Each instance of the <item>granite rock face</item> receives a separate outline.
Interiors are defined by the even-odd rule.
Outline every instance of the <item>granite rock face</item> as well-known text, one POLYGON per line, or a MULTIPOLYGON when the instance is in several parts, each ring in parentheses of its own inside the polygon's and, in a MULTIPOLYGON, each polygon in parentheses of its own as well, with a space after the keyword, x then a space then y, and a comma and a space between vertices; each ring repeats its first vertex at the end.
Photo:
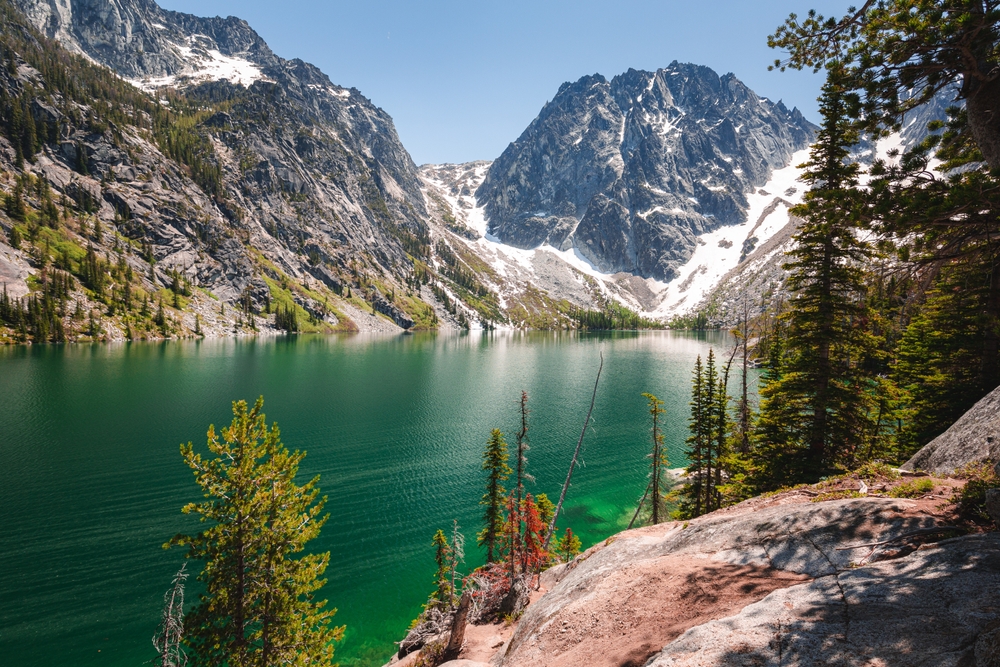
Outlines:
POLYGON ((932 473, 949 474, 969 463, 988 459, 1000 463, 1000 386, 988 394, 943 433, 926 445, 901 467, 906 470, 920 470, 932 473))
POLYGON ((676 269, 691 256, 698 235, 722 226, 742 222, 746 215, 746 193, 763 184, 772 170, 787 165, 793 152, 809 145, 815 129, 800 113, 758 96, 730 73, 720 77, 709 68, 676 62, 655 72, 631 70, 610 80, 596 74, 564 85, 519 138, 493 163, 476 196, 486 213, 491 235, 522 249, 547 244, 564 249, 575 248, 604 273, 626 272, 667 281, 675 277, 676 269))
POLYGON ((997 620, 993 592, 1000 583, 1000 535, 994 533, 950 540, 905 558, 843 572, 775 592, 757 603, 747 606, 739 614, 697 626, 666 646, 650 663, 649 667, 693 667, 697 665, 785 665, 803 667, 834 665, 901 667, 991 667, 997 664, 997 620))
POLYGON ((838 665, 861 667, 919 665, 977 665, 977 644, 989 645, 1000 617, 990 598, 1000 581, 1000 534, 974 535, 919 546, 906 541, 946 524, 933 499, 918 501, 871 497, 813 503, 793 491, 770 498, 757 498, 685 523, 675 522, 623 532, 542 578, 548 591, 528 607, 509 642, 498 651, 492 663, 505 667, 545 667, 645 665, 665 666, 838 665), (877 552, 871 543, 886 544, 877 552))

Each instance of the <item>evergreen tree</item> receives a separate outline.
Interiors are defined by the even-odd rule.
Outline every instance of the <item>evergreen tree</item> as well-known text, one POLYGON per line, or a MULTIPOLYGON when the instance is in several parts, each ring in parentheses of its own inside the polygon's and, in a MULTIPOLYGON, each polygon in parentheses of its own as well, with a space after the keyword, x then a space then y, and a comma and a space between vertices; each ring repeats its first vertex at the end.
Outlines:
POLYGON ((233 404, 234 421, 217 436, 214 427, 208 429, 208 459, 194 452, 193 444, 181 445, 181 453, 205 494, 205 500, 184 506, 183 512, 198 515, 208 525, 196 535, 178 535, 167 544, 187 547, 187 557, 205 563, 198 577, 204 588, 197 605, 189 614, 189 631, 186 640, 196 664, 238 667, 281 665, 330 665, 333 657, 333 642, 340 639, 344 629, 329 626, 335 611, 326 609, 326 601, 315 601, 315 594, 326 581, 321 578, 329 562, 329 553, 291 557, 303 551, 309 541, 317 537, 328 516, 322 514, 325 498, 319 499, 318 476, 301 486, 294 481, 305 453, 289 451, 281 442, 277 425, 268 428, 262 411, 263 399, 258 399, 251 410, 244 400, 233 404))
POLYGON ((435 575, 436 590, 431 594, 431 599, 449 607, 453 604, 453 592, 450 574, 451 552, 452 551, 445 533, 439 529, 433 537, 432 544, 435 548, 435 560, 437 568, 435 575))
POLYGON ((509 457, 507 445, 502 432, 498 429, 493 429, 483 454, 482 469, 487 473, 486 490, 479 503, 485 507, 483 518, 484 527, 478 535, 478 545, 487 549, 487 563, 495 562, 500 554, 500 539, 503 533, 505 520, 503 510, 506 492, 503 484, 509 477, 512 471, 508 464, 509 457))
POLYGON ((850 148, 859 141, 852 119, 857 113, 857 97, 844 90, 842 69, 835 63, 830 66, 820 103, 823 122, 803 178, 811 186, 803 203, 792 211, 803 219, 790 254, 788 286, 793 295, 788 312, 783 316, 787 322, 781 375, 772 377, 763 388, 759 428, 771 434, 758 454, 761 487, 814 480, 848 460, 865 438, 867 413, 860 362, 870 351, 871 337, 861 328, 868 315, 863 301, 862 264, 870 255, 870 250, 857 236, 861 207, 857 185, 858 165, 850 160, 850 148))
POLYGON ((717 442, 716 435, 716 424, 718 405, 718 375, 714 351, 711 347, 706 361, 703 382, 703 394, 704 406, 702 414, 703 423, 699 427, 703 434, 704 449, 703 454, 704 473, 703 490, 705 496, 704 501, 704 513, 712 512, 715 498, 715 470, 717 466, 717 462, 713 456, 715 452, 717 442))
POLYGON ((558 544, 557 550, 564 562, 569 562, 579 554, 582 546, 580 539, 574 534, 570 528, 567 528, 564 535, 560 540, 558 544))
POLYGON ((651 463, 649 494, 651 505, 651 522, 655 525, 666 518, 662 492, 664 470, 667 465, 667 459, 664 447, 664 438, 660 429, 660 418, 665 412, 662 401, 650 393, 642 393, 648 403, 648 410, 652 419, 652 446, 650 455, 651 463))
POLYGON ((524 498, 522 512, 524 528, 521 559, 522 565, 521 572, 527 575, 539 568, 547 559, 544 544, 544 532, 546 527, 542 522, 538 509, 531 495, 529 494, 524 498))
POLYGON ((687 482, 680 492, 683 499, 681 503, 680 514, 686 517, 700 516, 702 513, 706 473, 704 464, 706 450, 709 446, 708 417, 710 413, 705 394, 705 374, 701 356, 698 355, 692 375, 692 398, 690 404, 691 411, 689 421, 690 436, 686 440, 688 447, 685 453, 689 463, 686 469, 687 482))
MULTIPOLYGON (((893 376, 909 396, 907 422, 901 435, 904 452, 911 453, 943 431, 995 386, 984 372, 983 341, 993 324, 983 303, 990 298, 991 275, 983 275, 981 265, 967 258, 944 267, 920 310, 907 327, 901 341, 893 376)), ((1000 275, 1000 263, 995 271, 1000 275)))
POLYGON ((541 536, 545 539, 548 526, 551 521, 554 514, 555 506, 545 493, 538 493, 535 498, 535 503, 537 507, 540 520, 542 521, 544 527, 541 536))

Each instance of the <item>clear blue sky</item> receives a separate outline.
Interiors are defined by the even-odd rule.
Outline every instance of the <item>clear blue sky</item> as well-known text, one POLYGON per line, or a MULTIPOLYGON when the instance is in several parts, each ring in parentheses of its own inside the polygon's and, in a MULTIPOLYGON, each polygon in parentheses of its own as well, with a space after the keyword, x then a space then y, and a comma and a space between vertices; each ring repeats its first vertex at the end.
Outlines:
POLYGON ((609 78, 631 68, 654 70, 675 60, 707 65, 721 74, 731 71, 759 94, 800 108, 814 123, 821 76, 795 72, 767 72, 767 65, 781 54, 766 47, 766 37, 793 10, 803 16, 810 7, 826 14, 841 14, 850 3, 831 0, 775 0, 768 2, 741 0, 619 0, 612 2, 549 0, 354 0, 159 0, 162 7, 204 16, 237 16, 246 19, 280 57, 302 59, 318 66, 337 84, 356 88, 393 117, 399 136, 417 164, 493 159, 518 136, 563 82, 598 72, 609 78))

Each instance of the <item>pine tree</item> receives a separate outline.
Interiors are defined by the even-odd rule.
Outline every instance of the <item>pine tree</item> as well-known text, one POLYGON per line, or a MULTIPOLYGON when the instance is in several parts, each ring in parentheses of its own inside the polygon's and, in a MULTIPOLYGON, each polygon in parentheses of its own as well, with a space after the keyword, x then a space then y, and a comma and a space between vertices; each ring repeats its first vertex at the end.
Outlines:
POLYGON ((911 453, 942 432, 984 395, 996 386, 995 379, 990 377, 983 351, 983 342, 994 325, 985 306, 991 295, 991 282, 995 275, 1000 275, 1000 261, 993 270, 994 276, 984 272, 982 264, 968 257, 943 267, 923 306, 907 327, 900 342, 897 361, 893 370, 893 377, 908 394, 908 418, 901 437, 904 453, 911 453))
POLYGON ((208 459, 194 452, 193 444, 181 445, 181 454, 205 494, 205 500, 185 505, 183 513, 199 515, 208 526, 195 535, 178 535, 167 544, 187 547, 187 557, 205 563, 198 577, 204 588, 197 605, 189 614, 189 630, 186 640, 196 664, 247 667, 262 665, 330 665, 333 657, 333 642, 342 638, 343 627, 330 627, 335 610, 326 609, 326 602, 313 599, 326 580, 321 578, 329 562, 329 553, 291 557, 303 551, 310 540, 316 538, 327 518, 323 513, 325 498, 319 499, 318 476, 301 486, 294 481, 305 453, 291 452, 281 443, 277 425, 268 428, 262 411, 263 399, 258 399, 251 410, 243 400, 233 404, 233 422, 217 436, 213 426, 208 429, 208 459))
POLYGON ((580 539, 572 532, 571 528, 567 528, 564 535, 559 541, 557 549, 564 562, 569 562, 579 554, 582 546, 580 539))
POLYGON ((522 563, 521 572, 526 575, 538 569, 547 559, 544 544, 544 532, 546 528, 541 519, 536 505, 531 495, 527 494, 523 502, 522 514, 524 524, 522 563))
POLYGON ((545 493, 538 493, 535 498, 535 503, 538 509, 539 517, 544 526, 542 533, 544 539, 547 535, 548 526, 554 514, 555 506, 545 493))
POLYGON ((453 592, 450 575, 451 551, 452 551, 445 533, 439 529, 433 537, 432 544, 435 548, 435 560, 437 568, 435 575, 436 588, 430 599, 449 607, 453 604, 453 592))
POLYGON ((680 491, 682 498, 680 514, 686 517, 694 517, 702 515, 706 474, 705 467, 706 449, 710 446, 708 442, 709 436, 706 426, 710 412, 705 393, 706 382, 704 368, 700 354, 698 355, 692 375, 692 396, 690 404, 691 411, 689 421, 690 436, 686 440, 688 447, 685 453, 689 463, 686 469, 687 482, 680 491))
POLYGON ((762 389, 760 428, 772 436, 758 452, 761 487, 815 480, 849 460, 867 432, 864 381, 859 367, 872 341, 861 325, 867 320, 863 294, 863 263, 870 255, 870 250, 857 235, 861 212, 857 163, 850 161, 850 149, 859 139, 852 120, 857 114, 857 98, 844 90, 841 68, 835 63, 830 66, 821 101, 822 125, 803 179, 811 186, 804 203, 792 211, 803 219, 790 254, 788 286, 793 295, 788 313, 781 375, 770 380, 762 389))
POLYGON ((713 457, 717 443, 715 435, 718 404, 717 396, 718 392, 718 377, 714 349, 710 348, 706 362, 703 380, 703 393, 704 405, 702 415, 703 423, 699 425, 704 443, 703 457, 704 471, 703 491, 705 496, 704 501, 704 513, 712 512, 715 498, 715 481, 713 463, 717 466, 717 462, 713 457))
POLYGON ((493 429, 483 454, 482 469, 487 472, 486 490, 480 502, 485 508, 483 516, 484 527, 478 536, 478 545, 487 549, 487 563, 495 562, 500 553, 499 541, 503 533, 505 520, 503 510, 506 492, 503 484, 509 477, 512 471, 508 464, 509 457, 507 445, 502 432, 498 429, 493 429))
POLYGON ((655 525, 666 518, 663 503, 663 494, 662 490, 664 469, 667 464, 667 460, 664 448, 664 438, 660 429, 660 417, 666 412, 663 408, 663 402, 654 395, 649 393, 642 393, 648 403, 648 410, 652 419, 652 446, 650 456, 650 479, 649 494, 651 506, 651 522, 655 525))

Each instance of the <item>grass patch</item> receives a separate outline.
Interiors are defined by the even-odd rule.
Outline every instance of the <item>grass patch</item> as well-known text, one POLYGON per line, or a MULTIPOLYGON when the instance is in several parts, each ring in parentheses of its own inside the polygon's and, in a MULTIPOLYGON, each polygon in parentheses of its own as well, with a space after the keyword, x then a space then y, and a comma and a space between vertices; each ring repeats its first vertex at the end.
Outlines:
POLYGON ((888 491, 888 496, 896 498, 916 498, 931 492, 934 490, 935 485, 932 479, 928 478, 921 478, 897 485, 888 491))

